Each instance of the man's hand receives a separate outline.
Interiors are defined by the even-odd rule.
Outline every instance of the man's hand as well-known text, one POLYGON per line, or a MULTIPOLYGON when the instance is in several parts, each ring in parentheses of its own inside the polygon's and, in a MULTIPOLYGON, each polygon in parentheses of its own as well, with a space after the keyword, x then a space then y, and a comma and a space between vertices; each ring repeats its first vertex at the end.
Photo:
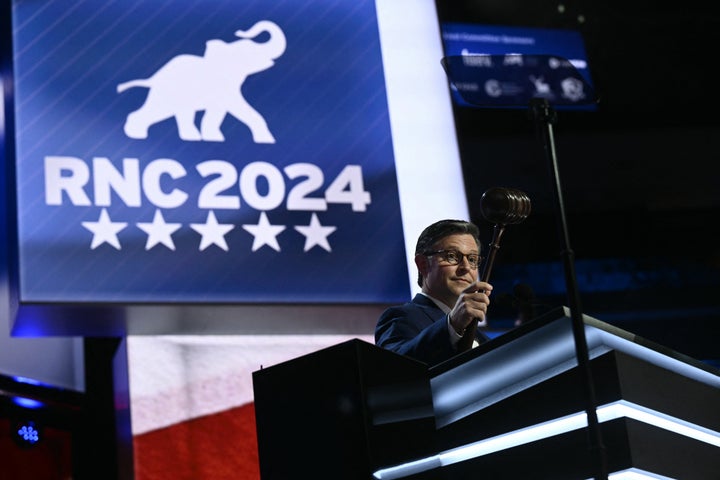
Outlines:
POLYGON ((488 306, 490 302, 489 296, 493 287, 489 283, 478 280, 462 291, 449 315, 451 325, 459 335, 462 335, 473 319, 477 319, 480 323, 484 322, 488 306))

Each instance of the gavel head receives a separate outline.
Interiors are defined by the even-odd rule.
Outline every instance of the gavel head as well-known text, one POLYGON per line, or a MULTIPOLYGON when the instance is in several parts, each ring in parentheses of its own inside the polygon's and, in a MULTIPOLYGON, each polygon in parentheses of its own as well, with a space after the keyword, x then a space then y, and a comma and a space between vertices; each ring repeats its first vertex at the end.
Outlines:
POLYGON ((483 194, 480 204, 481 212, 485 219, 492 223, 501 225, 518 224, 525 220, 529 215, 531 211, 531 202, 527 194, 519 190, 500 187, 494 187, 489 189, 483 194))

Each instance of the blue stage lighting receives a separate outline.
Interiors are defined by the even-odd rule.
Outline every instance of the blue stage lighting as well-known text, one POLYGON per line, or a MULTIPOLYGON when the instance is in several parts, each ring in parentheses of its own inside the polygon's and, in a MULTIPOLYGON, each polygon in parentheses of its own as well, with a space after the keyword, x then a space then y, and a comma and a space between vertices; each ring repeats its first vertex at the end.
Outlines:
POLYGON ((12 429, 12 436, 19 445, 23 447, 31 447, 37 444, 42 439, 41 428, 33 421, 13 422, 12 429))
POLYGON ((12 397, 11 401, 15 404, 23 408, 30 409, 37 409, 41 408, 46 405, 42 402, 37 400, 31 399, 24 397, 12 397))

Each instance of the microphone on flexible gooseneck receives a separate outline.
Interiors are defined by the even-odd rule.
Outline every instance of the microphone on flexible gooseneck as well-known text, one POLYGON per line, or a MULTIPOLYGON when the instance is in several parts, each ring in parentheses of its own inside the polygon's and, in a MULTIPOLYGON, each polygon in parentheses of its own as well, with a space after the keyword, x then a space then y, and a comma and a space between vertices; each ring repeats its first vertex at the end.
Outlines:
POLYGON ((529 285, 520 283, 515 285, 513 289, 513 296, 515 300, 515 304, 518 310, 518 316, 515 322, 515 326, 521 325, 531 320, 536 316, 535 307, 535 294, 533 290, 529 285))
MULTIPOLYGON (((489 251, 482 270, 481 281, 488 282, 496 254, 500 247, 501 238, 507 225, 520 223, 526 219, 531 211, 531 201, 525 193, 519 190, 500 187, 494 187, 489 189, 482 195, 480 203, 481 213, 485 219, 494 224, 493 238, 489 246, 489 251)), ((475 318, 468 326, 458 344, 458 351, 468 350, 472 347, 479 321, 475 318)))

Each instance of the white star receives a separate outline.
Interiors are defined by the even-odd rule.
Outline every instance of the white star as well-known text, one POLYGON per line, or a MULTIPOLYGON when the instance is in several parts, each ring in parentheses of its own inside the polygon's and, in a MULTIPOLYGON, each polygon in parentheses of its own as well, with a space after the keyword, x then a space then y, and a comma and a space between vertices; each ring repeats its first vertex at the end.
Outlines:
POLYGON ((327 237, 337 229, 335 226, 322 226, 319 221, 316 214, 313 212, 309 226, 295 226, 295 230, 305 235, 306 239, 304 248, 304 252, 310 250, 313 246, 318 245, 330 253, 331 249, 327 237))
POLYGON ((280 251, 280 247, 276 237, 279 234, 287 228, 282 225, 271 225, 265 213, 266 212, 261 212, 259 221, 257 225, 249 224, 242 225, 243 228, 254 236, 252 251, 256 251, 264 245, 267 245, 279 252, 280 251))
POLYGON ((145 250, 149 250, 156 245, 161 243, 173 251, 175 250, 175 246, 171 236, 175 232, 183 225, 179 223, 166 223, 160 210, 156 209, 152 223, 137 223, 137 227, 139 228, 148 234, 148 238, 146 243, 145 250))
POLYGON ((97 222, 81 222, 84 227, 93 233, 93 237, 90 249, 93 249, 106 242, 120 251, 121 247, 117 237, 117 233, 126 227, 128 223, 122 222, 113 222, 111 221, 106 209, 102 209, 100 216, 97 222))
POLYGON ((191 228, 202 235, 199 250, 201 251, 214 244, 226 251, 229 251, 224 235, 236 227, 231 224, 218 224, 218 223, 213 211, 209 211, 206 222, 203 224, 190 224, 191 228))

